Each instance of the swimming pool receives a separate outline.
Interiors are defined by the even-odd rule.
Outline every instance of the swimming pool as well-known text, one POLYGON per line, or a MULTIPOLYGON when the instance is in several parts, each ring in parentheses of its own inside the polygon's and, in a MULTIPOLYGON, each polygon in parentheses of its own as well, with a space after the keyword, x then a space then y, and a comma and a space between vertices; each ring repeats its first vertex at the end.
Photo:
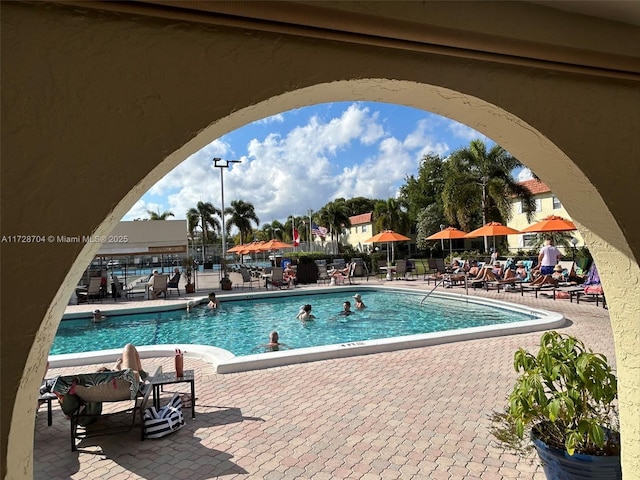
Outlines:
POLYGON ((489 306, 475 301, 432 295, 420 306, 424 292, 359 289, 368 308, 345 318, 338 315, 345 300, 354 301, 352 296, 356 291, 331 289, 331 293, 313 293, 273 298, 266 298, 254 295, 233 301, 223 301, 221 310, 213 311, 201 306, 188 313, 184 310, 126 315, 109 315, 106 322, 94 324, 87 319, 61 321, 50 353, 54 355, 121 348, 126 341, 139 345, 158 345, 197 344, 213 346, 226 350, 238 357, 265 352, 256 345, 268 342, 269 331, 279 331, 281 341, 295 349, 332 345, 341 345, 375 340, 528 321, 541 317, 534 312, 505 306, 489 306), (311 303, 316 320, 303 322, 295 318, 300 306, 306 303, 311 303))

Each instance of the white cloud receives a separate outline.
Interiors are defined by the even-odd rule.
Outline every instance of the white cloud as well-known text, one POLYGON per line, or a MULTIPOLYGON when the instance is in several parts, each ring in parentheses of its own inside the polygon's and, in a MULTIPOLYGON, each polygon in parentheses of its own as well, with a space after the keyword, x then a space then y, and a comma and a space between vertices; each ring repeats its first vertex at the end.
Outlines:
POLYGON ((272 116, 264 118, 255 122, 254 123, 262 125, 265 125, 273 123, 282 123, 284 122, 284 118, 283 114, 277 114, 272 116))
MULTIPOLYGON (((339 116, 324 119, 327 110, 317 108, 311 111, 320 112, 287 132, 268 134, 261 138, 251 137, 250 125, 213 142, 187 159, 150 189, 124 218, 129 219, 147 216, 145 211, 153 204, 153 210, 171 210, 177 218, 185 218, 186 212, 200 201, 211 202, 217 207, 221 206, 220 185, 220 170, 212 166, 212 157, 241 159, 240 163, 223 170, 224 180, 225 207, 229 206, 232 200, 242 199, 253 204, 262 224, 277 219, 282 221, 289 215, 304 215, 308 209, 317 210, 331 200, 339 197, 350 198, 357 196, 386 199, 397 195, 398 187, 407 175, 417 171, 419 161, 425 153, 443 154, 449 151, 449 144, 437 135, 437 129, 447 129, 440 117, 419 121, 403 139, 396 138, 386 132, 375 106, 353 103, 344 109, 339 116)), ((285 121, 290 112, 263 119, 269 123, 285 121)), ((302 120, 303 108, 293 112, 302 120)))
POLYGON ((525 167, 516 173, 515 178, 517 182, 520 182, 533 179, 534 178, 532 173, 530 169, 525 167))
POLYGON ((449 121, 448 129, 454 136, 462 139, 468 142, 476 139, 480 139, 486 143, 491 142, 493 143, 489 138, 479 132, 468 126, 455 121, 449 121))

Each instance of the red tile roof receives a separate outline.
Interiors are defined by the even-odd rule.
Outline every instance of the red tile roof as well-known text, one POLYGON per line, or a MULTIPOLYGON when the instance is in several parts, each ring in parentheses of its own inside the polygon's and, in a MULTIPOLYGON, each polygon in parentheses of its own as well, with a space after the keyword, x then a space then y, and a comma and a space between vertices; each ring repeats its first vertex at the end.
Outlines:
POLYGON ((356 225, 370 223, 372 222, 372 212, 368 212, 370 213, 366 213, 353 216, 350 217, 351 225, 356 225))
POLYGON ((551 191, 547 185, 540 181, 533 179, 524 181, 519 183, 528 189, 533 195, 550 192, 551 191))

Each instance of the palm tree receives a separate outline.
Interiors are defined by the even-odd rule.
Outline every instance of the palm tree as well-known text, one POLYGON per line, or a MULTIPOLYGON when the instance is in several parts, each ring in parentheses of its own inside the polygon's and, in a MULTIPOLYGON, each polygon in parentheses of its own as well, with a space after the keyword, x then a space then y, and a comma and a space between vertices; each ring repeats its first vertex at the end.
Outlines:
POLYGON ((158 211, 146 210, 149 215, 149 220, 167 220, 168 217, 174 217, 174 214, 170 211, 165 211, 161 213, 160 213, 159 209, 158 211))
POLYGON ((200 200, 195 208, 189 209, 186 214, 189 234, 193 240, 195 233, 195 228, 199 226, 203 229, 203 244, 208 242, 208 237, 209 227, 210 227, 215 239, 215 233, 220 231, 221 227, 221 223, 215 216, 221 217, 221 211, 209 202, 201 202, 200 200))
MULTIPOLYGON (((528 221, 532 220, 535 209, 535 202, 529 190, 516 182, 510 173, 516 168, 524 166, 499 145, 495 145, 488 151, 483 140, 473 140, 468 147, 453 152, 446 163, 446 167, 443 194, 444 213, 450 223, 458 223, 464 230, 471 230, 485 224, 489 221, 497 221, 506 224, 512 215, 511 203, 513 198, 519 198, 522 202, 528 221)), ((487 240, 485 236, 485 251, 487 248, 487 240)))
MULTIPOLYGON (((392 230, 403 234, 407 233, 410 227, 410 222, 409 217, 403 206, 402 202, 394 198, 390 198, 386 201, 380 200, 376 202, 373 213, 375 230, 379 232, 386 230, 392 230)), ((391 261, 395 261, 395 250, 392 242, 392 250, 391 261)))
POLYGON ((376 202, 373 214, 375 227, 377 232, 385 230, 392 230, 403 234, 407 233, 410 227, 410 220, 402 202, 394 198, 390 198, 386 201, 380 200, 376 202))
POLYGON ((251 237, 253 229, 252 226, 252 222, 259 226, 260 222, 256 214, 253 204, 240 200, 235 200, 231 202, 231 206, 225 209, 225 214, 232 216, 226 223, 226 227, 227 233, 233 226, 237 227, 240 233, 240 242, 243 243, 244 239, 251 237))
POLYGON ((320 225, 328 225, 330 237, 333 243, 334 235, 336 235, 336 240, 343 227, 348 228, 352 225, 349 218, 350 214, 350 211, 344 200, 336 200, 336 201, 328 203, 317 212, 316 217, 320 225))

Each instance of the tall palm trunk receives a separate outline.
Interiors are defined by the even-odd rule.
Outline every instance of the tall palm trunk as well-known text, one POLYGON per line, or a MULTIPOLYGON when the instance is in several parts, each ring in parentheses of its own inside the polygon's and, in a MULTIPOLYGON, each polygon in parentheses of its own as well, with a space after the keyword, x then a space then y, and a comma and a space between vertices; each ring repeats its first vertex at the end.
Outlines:
MULTIPOLYGON (((482 188, 482 226, 486 225, 487 213, 486 199, 487 195, 487 190, 486 192, 487 184, 486 179, 483 179, 482 188)), ((484 235, 484 251, 488 253, 488 237, 484 235)))

